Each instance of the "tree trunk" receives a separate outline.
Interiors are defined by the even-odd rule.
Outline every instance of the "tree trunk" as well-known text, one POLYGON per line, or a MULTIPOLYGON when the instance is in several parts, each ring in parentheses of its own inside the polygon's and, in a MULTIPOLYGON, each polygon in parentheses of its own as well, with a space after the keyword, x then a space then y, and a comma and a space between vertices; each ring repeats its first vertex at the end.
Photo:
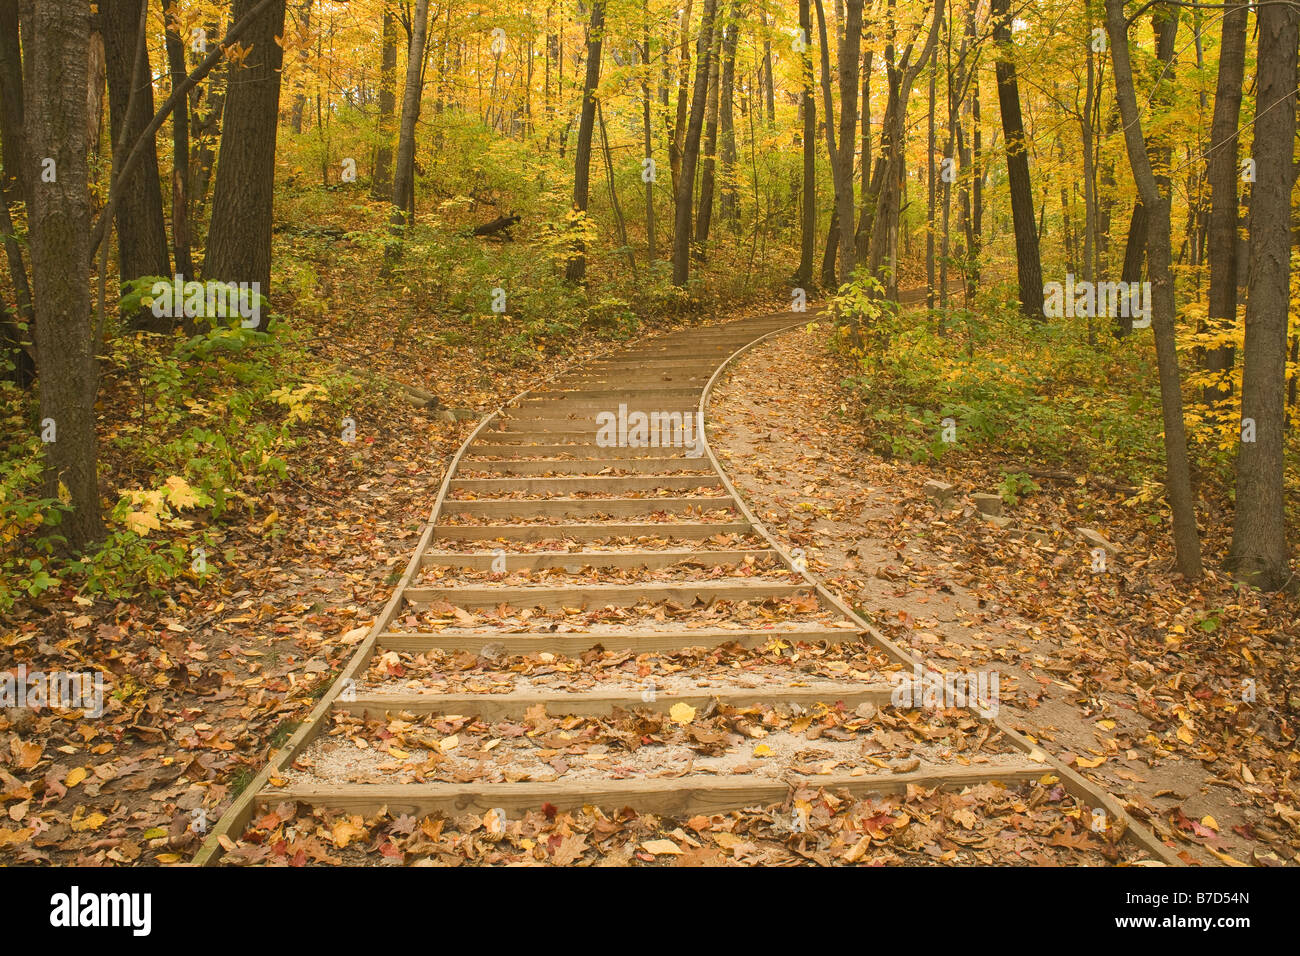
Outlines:
MULTIPOLYGON (((135 143, 154 116, 152 77, 146 45, 141 48, 141 17, 146 5, 145 0, 101 0, 113 161, 125 161, 126 151, 135 143)), ((123 182, 115 216, 118 244, 119 272, 122 283, 145 276, 171 276, 171 269, 155 145, 151 136, 140 164, 129 175, 128 181, 123 182)), ((162 331, 170 330, 173 319, 157 317, 146 307, 130 318, 133 327, 162 331)))
POLYGON ((393 167, 392 129, 396 100, 397 26, 395 15, 385 6, 382 19, 380 85, 378 97, 378 130, 381 141, 376 151, 371 187, 371 197, 379 201, 392 195, 393 167))
POLYGON ((1037 228, 1035 224, 1027 142, 1022 121, 1017 75, 1012 49, 1010 0, 992 0, 991 12, 994 19, 994 40, 998 47, 996 66, 1000 110, 1004 137, 1015 238, 1021 312, 1037 320, 1043 320, 1043 285, 1037 228))
POLYGON ((738 213, 739 195, 736 180, 736 165, 737 155, 733 109, 736 56, 741 19, 740 0, 732 0, 730 23, 724 43, 719 99, 721 183, 720 214, 734 234, 738 227, 738 213))
POLYGON ((677 190, 673 244, 673 284, 683 288, 689 279, 689 269, 693 195, 696 166, 698 162, 708 88, 710 52, 716 12, 716 0, 706 0, 696 50, 697 60, 690 112, 690 118, 683 144, 677 190))
POLYGON ((14 201, 23 201, 27 196, 22 172, 23 164, 23 101, 22 60, 19 39, 18 0, 0 0, 0 149, 0 186, 14 201))
MULTIPOLYGON (((172 246, 176 272, 186 280, 193 279, 195 274, 191 251, 191 238, 189 220, 189 117, 188 104, 182 99, 172 111, 173 148, 172 193, 172 246)), ((184 80, 187 73, 184 41, 174 28, 173 13, 176 0, 163 0, 164 17, 167 23, 165 43, 171 86, 173 92, 184 80)))
POLYGON ((42 431, 52 422, 55 440, 46 443, 45 495, 65 499, 72 508, 58 528, 72 549, 80 551, 103 536, 103 526, 97 480, 97 445, 94 408, 97 384, 90 315, 90 220, 87 153, 89 10, 79 3, 41 3, 24 6, 22 31, 25 47, 25 180, 31 185, 28 214, 35 306, 40 319, 34 329, 41 379, 39 400, 42 431), (46 157, 54 160, 55 181, 43 181, 46 157))
POLYGON ((682 157, 687 132, 689 108, 688 93, 690 82, 690 28, 693 0, 687 0, 679 11, 680 19, 679 50, 679 68, 676 101, 669 138, 670 165, 672 176, 672 190, 675 198, 679 190, 682 157))
MULTIPOLYGON (((1211 196, 1207 238, 1209 266, 1208 317, 1212 325, 1231 328, 1236 322, 1238 280, 1236 267, 1238 202, 1237 184, 1238 172, 1238 125, 1240 113, 1248 14, 1248 7, 1236 6, 1228 9, 1223 16, 1217 83, 1206 174, 1211 196)), ((1235 360, 1233 346, 1226 345, 1206 350, 1205 369, 1215 372, 1226 373, 1232 369, 1235 360)), ((1206 387, 1204 399, 1210 406, 1232 394, 1225 375, 1223 384, 1206 387)))
POLYGON ((416 0, 412 30, 408 51, 398 143, 395 165, 390 222, 394 230, 400 232, 401 228, 409 222, 406 213, 414 193, 415 127, 419 114, 422 88, 421 83, 428 24, 428 0, 416 0))
POLYGON ((801 241, 800 261, 795 277, 797 287, 807 290, 811 286, 815 236, 816 200, 816 127, 813 67, 810 50, 811 23, 810 0, 799 0, 799 26, 801 33, 800 63, 803 75, 801 106, 803 124, 802 143, 803 167, 802 178, 801 241))
POLYGON ((702 259, 711 224, 714 191, 719 119, 719 77, 721 48, 725 35, 731 26, 724 13, 720 23, 713 32, 713 42, 709 55, 709 80, 700 174, 700 186, 694 236, 696 257, 702 259))
MULTIPOLYGON (((651 23, 648 5, 648 0, 643 0, 644 31, 643 36, 642 58, 644 73, 642 78, 643 136, 644 157, 653 162, 652 119, 650 86, 651 62, 651 23)), ((655 178, 647 175, 644 177, 645 193, 645 215, 647 239, 647 258, 652 270, 656 255, 654 194, 655 178)))
MULTIPOLYGON (((240 68, 233 69, 226 103, 204 271, 205 279, 250 283, 262 295, 269 296, 271 277, 271 237, 275 151, 283 48, 275 40, 284 34, 285 0, 277 0, 261 13, 246 35, 242 46, 251 47, 240 68)), ((235 0, 231 18, 236 22, 256 4, 256 0, 235 0)), ((268 315, 261 314, 258 328, 264 328, 268 315)))
POLYGON ((1126 147, 1132 171, 1149 218, 1147 246, 1152 295, 1149 304, 1156 347, 1161 391, 1166 461, 1166 491, 1170 504, 1178 570, 1188 579, 1199 578, 1203 572, 1187 449, 1175 331, 1176 309, 1171 265, 1169 196, 1161 194, 1147 151, 1136 97, 1129 52, 1124 0, 1106 0, 1106 23, 1111 49, 1117 96, 1123 120, 1126 147))
MULTIPOLYGON (((599 83, 604 25, 605 0, 593 0, 586 42, 586 68, 575 161, 573 207, 585 213, 589 199, 589 173, 592 139, 596 110, 596 89, 599 83)), ((581 282, 585 280, 586 262, 581 243, 577 253, 566 264, 566 279, 570 282, 581 282)))
POLYGON ((1238 578, 1263 589, 1280 589, 1292 578, 1286 534, 1284 448, 1287 329, 1290 304, 1290 212, 1295 173, 1293 151, 1296 128, 1297 45, 1300 40, 1300 15, 1292 5, 1262 3, 1257 9, 1258 53, 1257 102, 1279 106, 1255 111, 1253 153, 1256 165, 1250 204, 1250 256, 1242 383, 1243 439, 1238 449, 1234 528, 1228 566, 1238 578), (1254 436, 1246 430, 1253 419, 1254 436))

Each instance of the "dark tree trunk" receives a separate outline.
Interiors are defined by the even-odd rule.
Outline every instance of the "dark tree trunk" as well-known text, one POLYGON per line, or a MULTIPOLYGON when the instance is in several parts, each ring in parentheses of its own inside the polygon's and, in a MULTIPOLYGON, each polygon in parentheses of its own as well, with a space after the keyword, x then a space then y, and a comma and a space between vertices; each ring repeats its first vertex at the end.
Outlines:
POLYGON ((40 413, 43 431, 48 420, 56 429, 54 441, 46 442, 45 494, 59 498, 64 490, 72 509, 58 528, 73 550, 83 550, 102 536, 103 526, 97 480, 97 443, 94 408, 97 384, 90 315, 90 219, 87 156, 89 6, 80 3, 43 3, 24 6, 22 30, 25 46, 25 178, 31 187, 28 208, 30 250, 36 313, 35 342, 41 374, 40 413), (57 178, 52 182, 41 181, 45 158, 53 159, 57 178))
POLYGON ((26 192, 22 173, 23 163, 23 100, 22 63, 19 39, 18 0, 0 0, 0 148, 0 185, 13 201, 25 200, 26 192))
MULTIPOLYGON (((1232 325, 1236 321, 1238 279, 1236 270, 1238 197, 1237 187, 1238 167, 1237 127, 1240 115, 1248 14, 1247 6, 1228 8, 1223 17, 1217 82, 1206 176, 1211 193, 1207 240, 1209 265, 1208 316, 1212 323, 1232 325)), ((1235 360, 1233 346, 1226 345, 1206 350, 1205 361, 1206 370, 1223 373, 1232 369, 1235 360)), ((1211 405, 1231 394, 1231 387, 1226 383, 1207 387, 1204 398, 1211 405)))
POLYGON ((719 108, 721 181, 720 214, 734 233, 737 229, 739 195, 736 182, 736 162, 737 156, 733 109, 736 55, 740 28, 742 21, 740 0, 733 0, 728 30, 724 42, 719 98, 719 108))
MULTIPOLYGON (((398 232, 413 220, 414 190, 415 129, 420 109, 422 89, 422 73, 428 29, 428 0, 417 0, 414 11, 407 61, 391 202, 392 208, 390 222, 394 231, 398 232)), ((388 247, 391 253, 396 254, 396 245, 388 247)))
MULTIPOLYGON (((643 145, 644 157, 653 162, 652 115, 650 80, 652 63, 651 56, 651 23, 647 0, 643 0, 642 10, 644 21, 642 60, 644 71, 641 84, 642 96, 643 145)), ((654 196, 655 178, 646 175, 645 180, 645 216, 647 239, 647 257, 652 269, 656 256, 656 248, 654 196)))
POLYGON ((722 42, 729 25, 724 17, 721 23, 713 32, 713 41, 709 56, 709 80, 705 127, 703 137, 700 178, 701 179, 694 234, 696 258, 702 258, 711 225, 714 191, 719 119, 719 64, 722 42))
MULTIPOLYGON (((172 111, 173 148, 172 193, 172 247, 176 270, 186 281, 194 277, 189 220, 190 177, 189 172, 189 113, 187 104, 183 99, 172 111)), ((167 22, 165 42, 172 91, 183 82, 187 73, 184 41, 174 29, 172 15, 176 0, 163 0, 164 15, 167 22)))
MULTIPOLYGON (((600 76, 605 6, 604 0, 593 0, 586 42, 586 69, 575 159, 573 207, 583 212, 587 210, 589 198, 589 179, 592 139, 596 112, 596 92, 600 76)), ((586 265, 584 250, 580 244, 578 253, 569 260, 566 266, 566 279, 570 282, 581 282, 585 281, 586 265)))
POLYGON ((710 52, 716 12, 716 0, 706 0, 696 50, 696 66, 689 121, 682 149, 680 173, 678 177, 673 244, 673 284, 680 287, 686 286, 689 276, 689 271, 694 182, 700 147, 708 89, 710 52))
POLYGON ((393 175, 392 171, 393 149, 392 145, 393 123, 396 99, 397 27, 395 15, 386 6, 383 15, 381 32, 382 40, 381 53, 380 86, 378 97, 378 128, 381 141, 376 151, 371 189, 372 198, 382 200, 391 196, 393 175))
POLYGON ((1037 228, 1034 217, 1032 189, 1029 166, 1029 153, 1022 119, 1017 77, 1012 50, 1010 0, 992 0, 991 12, 994 19, 994 39, 998 46, 998 57, 995 66, 1008 172, 1016 250, 1021 310, 1026 315, 1039 320, 1043 318, 1043 285, 1037 228))
POLYGON ((1123 0, 1106 0, 1106 23, 1111 49, 1117 96, 1123 120, 1126 147, 1132 171, 1149 218, 1147 246, 1152 290, 1150 308, 1159 369, 1166 462, 1166 490, 1170 505, 1178 570, 1188 579, 1199 578, 1203 572, 1188 458, 1175 331, 1176 308, 1171 263, 1169 196, 1161 192, 1149 158, 1133 80, 1123 0))
POLYGON ((803 76, 801 107, 803 124, 802 149, 803 154, 800 261, 795 277, 796 286, 806 290, 811 286, 815 236, 816 200, 816 176, 815 167, 816 145, 816 127, 813 68, 810 51, 811 27, 810 0, 799 0, 799 23, 803 41, 800 59, 803 76))
POLYGON ((1287 331, 1290 302, 1291 199, 1296 174, 1293 157, 1296 123, 1297 46, 1300 41, 1300 13, 1291 5, 1272 3, 1258 6, 1257 99, 1260 104, 1279 104, 1278 108, 1260 109, 1255 113, 1253 155, 1256 165, 1250 205, 1250 262, 1243 356, 1242 402, 1243 432, 1253 419, 1254 441, 1242 440, 1238 450, 1234 529, 1228 565, 1237 577, 1263 589, 1279 589, 1292 579, 1286 534, 1284 434, 1287 331))
MULTIPOLYGON (((145 0, 101 0, 111 135, 115 162, 121 162, 154 116, 152 77, 146 47, 138 51, 145 0)), ((118 236, 119 272, 122 283, 144 276, 170 276, 171 269, 155 145, 150 138, 141 161, 123 182, 114 220, 118 236)), ((133 327, 164 331, 172 327, 172 318, 158 318, 148 309, 143 309, 130 319, 133 327)))

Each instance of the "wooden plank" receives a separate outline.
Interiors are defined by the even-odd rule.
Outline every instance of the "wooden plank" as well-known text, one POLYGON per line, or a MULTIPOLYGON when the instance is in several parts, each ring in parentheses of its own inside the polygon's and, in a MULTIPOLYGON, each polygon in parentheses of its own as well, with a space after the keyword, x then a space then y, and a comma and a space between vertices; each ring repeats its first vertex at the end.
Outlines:
POLYGON ((720 481, 715 474, 694 475, 600 476, 547 477, 537 478, 520 477, 482 478, 455 478, 452 483, 452 489, 480 493, 510 492, 545 493, 598 492, 608 494, 630 491, 663 490, 686 491, 704 487, 720 487, 720 481))
POLYGON ((673 475, 691 473, 709 477, 716 481, 716 474, 708 464, 691 464, 702 459, 626 459, 601 458, 584 460, 552 459, 529 461, 463 461, 455 480, 468 472, 485 472, 494 474, 537 475, 552 473, 559 475, 582 475, 597 476, 603 471, 609 470, 643 474, 673 475))
POLYGON ((587 568, 633 568, 662 569, 681 564, 696 565, 708 568, 741 564, 750 559, 759 564, 772 563, 783 568, 780 552, 770 549, 695 550, 676 550, 612 551, 606 550, 529 552, 513 554, 490 552, 473 553, 445 551, 426 551, 421 556, 421 566, 459 568, 488 571, 499 561, 498 570, 509 572, 522 570, 561 569, 575 572, 587 568))
POLYGON ((649 537, 659 540, 691 540, 706 539, 718 535, 749 533, 749 522, 653 522, 649 523, 602 523, 522 526, 518 525, 436 526, 435 538, 441 540, 476 541, 534 541, 555 540, 594 541, 617 538, 649 537))
MULTIPOLYGON (((257 798, 261 809, 271 809, 285 801, 371 816, 386 806, 390 814, 423 816, 433 812, 483 814, 495 807, 516 815, 550 804, 563 812, 590 805, 613 809, 630 807, 639 812, 685 818, 784 802, 792 786, 783 780, 759 780, 750 775, 694 775, 622 780, 611 779, 489 784, 371 784, 293 785, 266 791, 257 798)), ((930 767, 900 774, 824 774, 792 777, 794 784, 836 792, 847 791, 855 797, 903 794, 909 785, 926 788, 945 787, 953 790, 993 780, 1011 784, 1039 779, 1049 770, 1044 766, 1023 762, 1019 764, 930 767)))
POLYGON ((518 608, 603 607, 608 605, 627 606, 650 602, 668 601, 683 605, 720 600, 739 600, 762 601, 772 598, 786 598, 810 590, 805 583, 791 584, 768 582, 741 584, 708 581, 666 584, 648 583, 631 585, 543 586, 505 587, 501 586, 425 587, 408 587, 403 594, 410 605, 443 601, 460 608, 492 607, 502 604, 518 608))
POLYGON ((661 688, 643 695, 642 690, 573 692, 532 690, 499 694, 364 693, 358 690, 353 700, 336 699, 334 710, 377 717, 407 713, 421 715, 464 715, 492 721, 522 717, 532 706, 543 705, 550 716, 604 716, 616 709, 666 712, 678 702, 703 710, 713 699, 724 705, 741 709, 761 705, 797 705, 805 710, 820 704, 833 708, 838 705, 850 711, 863 704, 889 706, 895 688, 887 682, 867 683, 824 682, 804 687, 778 686, 763 688, 716 687, 677 692, 661 688))
POLYGON ((385 650, 418 653, 437 648, 447 652, 464 651, 478 653, 490 645, 502 645, 508 655, 532 654, 546 652, 566 656, 576 656, 598 645, 610 651, 634 650, 638 653, 668 652, 690 647, 715 647, 735 643, 745 648, 764 647, 775 638, 790 643, 802 642, 812 644, 859 644, 863 639, 855 629, 796 630, 787 628, 755 629, 698 628, 694 629, 658 630, 633 633, 598 629, 565 633, 474 633, 453 629, 435 632, 411 633, 390 632, 380 635, 379 646, 385 650))
POLYGON ((500 499, 472 501, 449 500, 444 502, 442 515, 473 515, 485 517, 510 517, 517 518, 563 516, 583 517, 597 515, 608 515, 612 517, 627 517, 660 513, 679 514, 691 509, 698 509, 705 512, 734 510, 731 498, 726 496, 691 496, 685 497, 607 498, 560 498, 500 499))
POLYGON ((536 436, 521 432, 497 433, 489 440, 472 448, 471 454, 464 460, 474 465, 481 456, 511 456, 510 460, 525 458, 552 458, 557 455, 571 454, 580 461, 619 459, 655 461, 666 460, 678 461, 684 464, 699 462, 700 458, 688 458, 684 448, 624 448, 599 446, 587 435, 587 440, 570 443, 559 443, 542 436, 536 436))

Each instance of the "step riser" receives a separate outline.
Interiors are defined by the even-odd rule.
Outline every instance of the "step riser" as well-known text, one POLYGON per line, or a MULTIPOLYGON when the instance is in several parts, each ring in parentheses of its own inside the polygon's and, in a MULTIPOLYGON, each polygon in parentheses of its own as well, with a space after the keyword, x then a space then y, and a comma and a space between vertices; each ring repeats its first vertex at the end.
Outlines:
POLYGON ((687 491, 704 487, 720 487, 720 479, 713 475, 687 476, 651 476, 637 477, 598 477, 541 478, 531 479, 526 477, 514 478, 509 477, 482 479, 456 478, 450 483, 450 489, 480 493, 513 492, 543 493, 549 490, 557 495, 578 492, 596 492, 609 493, 656 490, 687 491))
POLYGON ((617 517, 645 516, 658 513, 673 514, 685 514, 688 509, 701 509, 706 512, 738 510, 730 497, 721 496, 713 498, 580 499, 571 501, 539 499, 525 500, 443 501, 442 515, 473 515, 483 517, 525 518, 542 517, 588 517, 598 515, 617 517))
MULTIPOLYGON (((544 554, 501 554, 500 559, 504 564, 506 573, 524 570, 559 569, 572 573, 579 573, 585 568, 644 568, 652 570, 686 564, 708 568, 739 565, 750 559, 759 564, 782 567, 775 550, 750 550, 674 551, 616 552, 584 552, 544 554)), ((426 553, 421 558, 422 567, 443 567, 490 571, 498 558, 497 554, 426 553)))
POLYGON ((489 525, 469 527, 439 526, 434 529, 434 540, 475 541, 490 541, 497 540, 530 542, 552 540, 567 540, 579 542, 603 541, 608 539, 645 537, 660 540, 703 540, 719 535, 752 534, 752 526, 746 521, 707 524, 689 523, 598 524, 578 526, 568 525, 515 526, 503 525, 489 525))
POLYGON ((663 632, 645 632, 638 634, 605 634, 594 632, 531 635, 527 634, 386 633, 379 636, 378 645, 384 650, 419 653, 437 648, 447 652, 463 651, 477 654, 490 645, 502 645, 508 655, 538 654, 546 652, 574 658, 598 645, 612 652, 631 650, 637 653, 658 653, 678 651, 690 647, 716 647, 733 644, 746 648, 766 647, 772 640, 779 639, 788 644, 799 642, 811 644, 862 644, 863 638, 852 629, 817 631, 760 631, 699 629, 691 631, 663 632))
POLYGON ((416 606, 436 602, 446 602, 454 607, 467 608, 495 607, 503 604, 511 608, 576 608, 631 607, 645 603, 670 602, 684 607, 721 600, 762 602, 767 600, 788 598, 808 591, 806 585, 768 583, 749 586, 726 585, 711 587, 685 585, 677 586, 651 585, 621 587, 565 588, 532 587, 528 588, 500 587, 429 588, 412 587, 405 590, 404 597, 409 604, 416 606))
MULTIPOLYGON (((480 471, 504 476, 513 475, 529 476, 551 473, 569 476, 597 476, 606 469, 638 473, 670 476, 691 470, 686 464, 666 459, 662 460, 630 459, 596 459, 585 461, 558 460, 529 462, 484 462, 462 461, 457 473, 480 471)), ((712 469, 701 460, 695 470, 702 472, 700 477, 713 476, 712 469)))

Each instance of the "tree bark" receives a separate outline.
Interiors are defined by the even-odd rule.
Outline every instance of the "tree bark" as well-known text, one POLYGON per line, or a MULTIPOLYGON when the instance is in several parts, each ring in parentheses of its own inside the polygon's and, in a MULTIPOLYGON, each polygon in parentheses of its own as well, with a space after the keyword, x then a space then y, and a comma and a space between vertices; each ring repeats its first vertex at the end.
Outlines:
POLYGON ((998 57, 995 66, 1005 147, 1016 247, 1021 313, 1038 320, 1043 320, 1043 285, 1037 227, 1034 216, 1028 149, 1021 112, 1017 75, 1012 52, 1010 0, 992 0, 992 15, 994 19, 994 40, 998 47, 998 57))
POLYGON ((1272 3, 1257 7, 1257 103, 1252 150, 1256 165, 1250 204, 1250 255, 1242 382, 1243 434, 1250 419, 1255 423, 1254 441, 1243 440, 1238 449, 1235 517, 1228 566, 1238 578, 1263 589, 1280 589, 1292 578, 1286 534, 1284 448, 1287 330, 1290 302, 1291 197, 1296 174, 1293 157, 1296 122, 1297 45, 1300 41, 1300 13, 1291 5, 1272 3))
POLYGON ((422 88, 421 81, 428 25, 428 0, 416 0, 406 69, 398 143, 393 181, 391 223, 394 231, 398 231, 410 221, 406 215, 414 189, 415 126, 419 115, 422 88))
POLYGON ((90 316, 90 219, 87 154, 89 6, 77 3, 35 3, 23 8, 26 180, 31 185, 28 214, 35 308, 40 318, 33 330, 41 375, 40 418, 54 423, 56 440, 46 443, 45 494, 66 499, 72 509, 58 528, 73 550, 83 550, 102 536, 103 526, 97 480, 97 443, 94 408, 97 385, 90 316), (55 181, 43 181, 47 158, 54 160, 55 181))
MULTIPOLYGON (((172 111, 173 150, 172 189, 172 248, 176 271, 186 280, 192 279, 195 274, 192 258, 189 218, 190 177, 189 170, 189 116, 188 105, 183 99, 172 111)), ((171 86, 173 92, 182 84, 187 74, 184 42, 173 26, 172 16, 176 0, 162 0, 166 24, 165 43, 171 86)))
POLYGON ((719 121, 719 78, 721 47, 729 25, 724 13, 722 21, 713 31, 713 41, 709 56, 709 81, 701 161, 699 198, 697 206, 694 239, 696 257, 702 259, 711 224, 713 205, 719 121))
POLYGON ((0 148, 0 186, 14 201, 22 201, 27 197, 23 175, 23 129, 24 125, 22 63, 19 35, 18 0, 0 0, 0 148))
MULTIPOLYGON (((1241 5, 1227 9, 1223 17, 1217 81, 1206 174, 1211 196, 1207 238, 1209 266, 1208 315, 1212 324, 1232 326, 1236 322, 1237 301, 1238 139, 1248 15, 1248 8, 1241 5)), ((1226 345, 1206 350, 1205 366, 1208 371, 1226 373, 1232 369, 1235 359, 1233 346, 1226 345)), ((1226 383, 1207 387, 1204 398, 1211 405, 1231 395, 1231 387, 1226 383)))
MULTIPOLYGON (((586 42, 586 69, 575 159, 573 207, 585 213, 589 199, 589 177, 592 139, 596 110, 596 89, 599 83, 604 25, 605 0, 593 0, 586 42)), ((578 283, 585 281, 586 261, 583 248, 580 243, 578 253, 569 260, 566 266, 566 281, 578 283)))
POLYGON ((740 0, 732 0, 729 28, 724 40, 723 57, 719 95, 720 156, 721 178, 720 215, 734 234, 738 227, 739 194, 736 181, 736 165, 737 155, 733 107, 736 57, 739 33, 742 21, 740 0))
POLYGON ((1129 52, 1124 0, 1106 0, 1106 25, 1110 43, 1117 98, 1122 116, 1126 147, 1132 171, 1149 218, 1147 249, 1152 291, 1150 305, 1160 380, 1166 463, 1166 490, 1170 505, 1178 570, 1188 579, 1199 578, 1203 572, 1187 449, 1175 331, 1176 308, 1171 264, 1169 196, 1161 193, 1151 164, 1139 114, 1129 52))
MULTIPOLYGON (((251 47, 240 68, 233 69, 226 103, 204 272, 208 280, 256 283, 259 294, 269 295, 271 279, 271 237, 275 150, 283 50, 276 39, 284 34, 285 0, 276 0, 259 16, 247 34, 243 45, 251 47)), ((235 0, 231 18, 237 23, 258 0, 235 0)), ((264 328, 268 315, 261 314, 258 328, 264 328)))
POLYGON ((371 197, 380 201, 392 195, 393 165, 392 128, 396 99, 397 30, 396 19, 391 10, 386 6, 383 13, 381 32, 381 53, 380 86, 378 97, 378 129, 381 141, 376 151, 371 188, 371 197))
POLYGON ((677 187, 673 244, 673 284, 684 288, 689 278, 690 250, 694 183, 704 119, 709 76, 709 57, 716 13, 716 0, 705 0, 703 15, 696 50, 696 67, 689 122, 683 144, 677 187))
POLYGON ((816 200, 816 126, 813 67, 810 50, 811 32, 810 0, 799 0, 799 26, 802 38, 800 57, 803 79, 801 106, 803 124, 802 143, 803 168, 802 173, 801 244, 800 262, 795 277, 797 287, 807 290, 811 286, 815 236, 816 200))
MULTIPOLYGON (((141 47, 141 18, 146 6, 145 0, 102 0, 102 17, 110 120, 110 134, 115 162, 125 161, 126 153, 118 147, 124 143, 128 149, 135 144, 155 114, 147 44, 141 47)), ((118 241, 119 275, 122 283, 145 276, 171 276, 171 267, 154 139, 150 136, 141 161, 120 184, 121 192, 115 218, 118 241)), ((173 324, 172 318, 155 316, 148 308, 129 318, 133 327, 167 332, 173 324)), ((120 170, 114 170, 114 176, 120 179, 120 170)))

